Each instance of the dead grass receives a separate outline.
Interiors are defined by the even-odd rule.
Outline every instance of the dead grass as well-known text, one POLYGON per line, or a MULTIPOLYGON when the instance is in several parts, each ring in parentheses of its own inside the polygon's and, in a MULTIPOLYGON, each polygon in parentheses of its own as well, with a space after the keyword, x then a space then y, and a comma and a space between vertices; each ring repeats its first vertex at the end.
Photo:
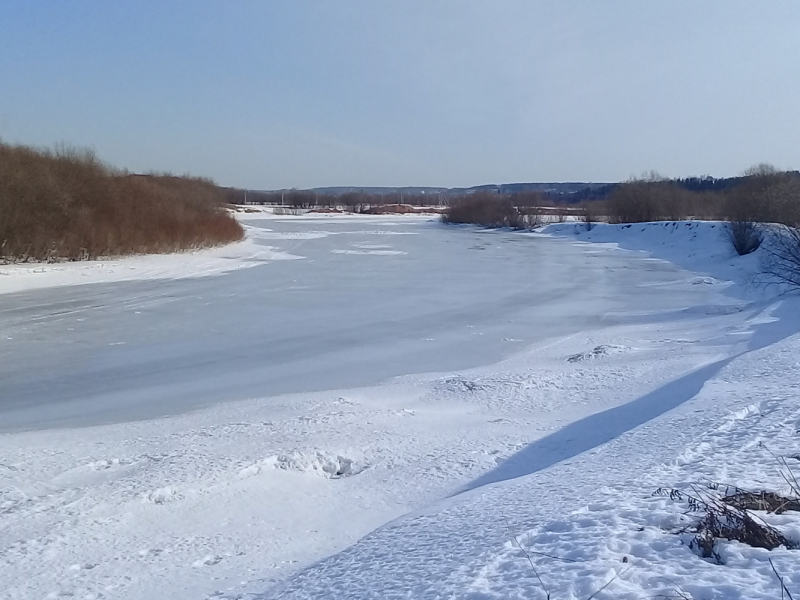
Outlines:
POLYGON ((736 490, 735 492, 728 494, 721 499, 724 503, 742 510, 751 510, 760 511, 777 514, 781 514, 787 511, 791 511, 800 512, 800 499, 785 497, 773 492, 760 491, 756 492, 752 492, 744 490, 736 490))
POLYGON ((655 493, 680 502, 685 501, 688 505, 690 513, 698 516, 696 522, 688 528, 682 529, 679 533, 691 532, 695 535, 689 546, 699 552, 703 558, 713 558, 718 564, 722 564, 722 558, 715 548, 719 539, 732 540, 754 547, 772 550, 781 546, 790 549, 798 548, 797 544, 760 518, 753 511, 762 511, 778 513, 799 508, 797 499, 784 497, 774 493, 761 491, 755 492, 713 484, 705 489, 695 485, 690 493, 674 489, 659 488, 655 493))
POLYGON ((223 209, 224 192, 209 180, 167 175, 131 175, 113 170, 104 164, 90 151, 62 148, 43 150, 0 143, 0 258, 6 261, 74 260, 116 255, 171 252, 232 242, 243 238, 243 228, 223 209))

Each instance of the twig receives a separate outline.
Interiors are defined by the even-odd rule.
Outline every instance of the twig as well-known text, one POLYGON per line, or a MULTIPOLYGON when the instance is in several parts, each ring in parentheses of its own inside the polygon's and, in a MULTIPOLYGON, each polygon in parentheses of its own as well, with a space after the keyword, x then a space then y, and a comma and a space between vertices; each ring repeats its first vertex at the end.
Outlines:
POLYGON ((518 540, 516 535, 511 528, 510 523, 506 517, 507 526, 512 536, 512 538, 518 547, 522 552, 527 559, 533 571, 546 595, 547 600, 550 600, 551 594, 549 590, 545 585, 534 565, 529 553, 523 548, 518 540))
POLYGON ((678 597, 684 600, 692 600, 692 599, 675 580, 669 578, 665 576, 658 576, 653 579, 661 579, 669 583, 674 586, 674 590, 678 597))
POLYGON ((529 553, 540 556, 546 557, 551 559, 569 563, 573 563, 575 564, 581 562, 576 560, 558 556, 532 550, 528 550, 529 553))
POLYGON ((788 476, 781 468, 779 472, 789 486, 791 490, 795 495, 800 496, 800 484, 794 474, 785 457, 778 458, 767 445, 762 442, 759 442, 759 446, 764 448, 779 464, 784 466, 788 472, 788 476))
POLYGON ((590 600, 605 589, 623 574, 630 570, 632 565, 628 567, 628 568, 618 572, 605 584, 588 597, 586 600, 590 600))
POLYGON ((778 572, 771 558, 768 558, 769 562, 772 568, 772 569, 781 585, 782 600, 783 600, 784 596, 784 592, 785 592, 789 600, 793 600, 791 593, 784 583, 782 576, 778 572))
POLYGON ((800 484, 794 474, 785 457, 782 457, 782 462, 789 474, 788 478, 785 473, 781 470, 781 474, 790 486, 794 494, 800 496, 800 484), (789 476, 792 479, 789 482, 789 476))

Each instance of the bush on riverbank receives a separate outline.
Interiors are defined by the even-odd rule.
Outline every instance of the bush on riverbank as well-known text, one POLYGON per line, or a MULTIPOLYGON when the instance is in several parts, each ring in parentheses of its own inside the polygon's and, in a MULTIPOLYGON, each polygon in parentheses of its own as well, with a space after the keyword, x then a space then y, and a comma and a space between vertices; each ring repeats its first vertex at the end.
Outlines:
POLYGON ((12 261, 78 259, 141 253, 161 253, 228 243, 243 238, 243 229, 223 207, 225 197, 222 190, 207 179, 166 175, 132 175, 116 171, 103 164, 91 151, 66 148, 43 150, 0 143, 0 258, 12 261))
POLYGON ((519 229, 534 227, 541 224, 540 214, 536 207, 523 205, 514 202, 510 199, 487 193, 478 193, 457 199, 441 214, 443 223, 464 224, 475 224, 487 227, 508 227, 519 229))
POLYGON ((537 195, 530 198, 522 194, 478 193, 460 197, 452 201, 442 220, 453 223, 469 223, 491 226, 529 226, 527 215, 545 215, 565 218, 569 216, 613 223, 632 223, 656 221, 699 220, 719 220, 734 223, 777 223, 791 227, 800 227, 800 172, 779 172, 768 165, 757 165, 740 177, 717 180, 710 178, 666 179, 654 173, 617 184, 607 185, 601 198, 579 202, 567 195, 562 199, 537 195))
POLYGON ((442 216, 442 221, 446 223, 461 224, 475 224, 490 227, 519 227, 519 212, 508 198, 498 198, 489 194, 475 194, 460 199, 453 203, 442 216))

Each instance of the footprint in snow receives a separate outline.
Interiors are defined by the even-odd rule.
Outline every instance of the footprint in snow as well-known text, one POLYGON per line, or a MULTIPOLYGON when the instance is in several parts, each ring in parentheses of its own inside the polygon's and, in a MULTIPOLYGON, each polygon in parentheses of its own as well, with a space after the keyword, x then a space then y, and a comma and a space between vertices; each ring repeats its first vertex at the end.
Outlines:
POLYGON ((212 566, 217 564, 222 561, 223 557, 219 555, 213 554, 209 554, 202 558, 193 562, 192 565, 195 568, 200 568, 206 566, 212 566))

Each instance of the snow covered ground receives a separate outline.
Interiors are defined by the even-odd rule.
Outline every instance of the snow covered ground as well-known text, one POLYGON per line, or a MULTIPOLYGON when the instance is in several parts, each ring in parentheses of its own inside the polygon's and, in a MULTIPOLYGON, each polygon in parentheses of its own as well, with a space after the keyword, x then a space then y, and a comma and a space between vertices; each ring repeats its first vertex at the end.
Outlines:
MULTIPOLYGON (((0 598, 546 598, 652 598, 775 598, 782 594, 769 557, 791 591, 800 590, 799 551, 755 549, 732 542, 718 546, 724 565, 703 559, 687 546, 692 536, 673 532, 689 523, 685 504, 652 494, 658 488, 717 482, 786 492, 775 458, 798 453, 800 324, 799 300, 747 285, 757 257, 734 258, 717 224, 599 226, 587 233, 580 224, 552 225, 544 235, 448 228, 418 217, 262 219, 249 222, 270 252, 302 257, 212 278, 44 289, 0 296, 0 350, 6 363, 0 382, 0 418, 8 433, 0 435, 0 598), (37 356, 44 372, 66 364, 65 373, 47 374, 24 366, 37 356), (270 371, 288 371, 297 388, 281 391, 282 379, 270 371), (196 398, 168 403, 183 383, 196 398), (136 348, 132 354, 111 345, 114 336, 136 348), (229 386, 228 398, 214 392, 216 382, 229 386), (99 421, 92 415, 104 404, 109 412, 99 421), (92 360, 69 362, 76 350, 92 360), (51 293, 71 301, 67 311, 51 293), (243 363, 230 379, 221 373, 243 363), (237 335, 218 341, 233 326, 237 335)), ((763 517, 800 542, 800 520, 788 513, 763 517)))
POLYGON ((220 247, 173 254, 145 255, 96 260, 55 263, 21 263, 0 265, 0 295, 46 288, 129 281, 179 279, 217 275, 240 269, 252 267, 276 260, 290 260, 296 257, 288 253, 277 251, 259 238, 259 228, 246 227, 246 239, 240 242, 220 247))

